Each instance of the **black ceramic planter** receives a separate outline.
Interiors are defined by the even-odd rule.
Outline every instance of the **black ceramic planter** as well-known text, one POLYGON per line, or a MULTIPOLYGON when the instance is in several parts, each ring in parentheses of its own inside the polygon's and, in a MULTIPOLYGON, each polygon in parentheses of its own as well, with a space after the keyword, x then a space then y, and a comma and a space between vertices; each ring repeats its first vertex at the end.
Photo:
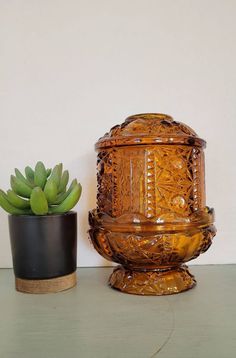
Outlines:
POLYGON ((77 241, 77 216, 76 212, 69 212, 65 214, 39 216, 19 215, 9 215, 9 226, 12 254, 14 271, 16 279, 16 289, 20 291, 37 293, 62 291, 75 285, 76 281, 77 241))

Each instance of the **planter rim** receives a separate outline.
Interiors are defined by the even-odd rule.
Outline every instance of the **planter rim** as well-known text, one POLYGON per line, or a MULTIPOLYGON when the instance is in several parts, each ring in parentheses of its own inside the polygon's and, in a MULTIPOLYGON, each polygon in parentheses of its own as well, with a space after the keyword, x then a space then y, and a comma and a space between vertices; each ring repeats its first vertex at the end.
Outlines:
POLYGON ((39 215, 22 215, 8 214, 8 217, 26 218, 30 218, 34 220, 37 220, 41 218, 60 217, 62 217, 70 215, 77 215, 77 212, 75 211, 70 211, 65 213, 59 214, 55 214, 39 215))

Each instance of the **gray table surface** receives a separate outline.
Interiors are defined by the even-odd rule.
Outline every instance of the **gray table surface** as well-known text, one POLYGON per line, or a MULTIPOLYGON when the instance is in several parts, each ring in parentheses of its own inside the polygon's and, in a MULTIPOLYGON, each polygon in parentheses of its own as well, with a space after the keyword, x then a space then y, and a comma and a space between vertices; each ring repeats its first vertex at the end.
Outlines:
POLYGON ((192 266, 191 270, 195 275, 199 284, 192 290, 177 295, 157 297, 146 297, 124 294, 107 287, 107 279, 113 268, 78 268, 78 283, 77 287, 61 293, 44 295, 32 295, 19 293, 14 290, 13 270, 4 269, 0 270, 0 358, 75 358, 149 358, 153 357, 168 358, 236 358, 236 352, 236 265, 219 265, 215 266, 192 266))

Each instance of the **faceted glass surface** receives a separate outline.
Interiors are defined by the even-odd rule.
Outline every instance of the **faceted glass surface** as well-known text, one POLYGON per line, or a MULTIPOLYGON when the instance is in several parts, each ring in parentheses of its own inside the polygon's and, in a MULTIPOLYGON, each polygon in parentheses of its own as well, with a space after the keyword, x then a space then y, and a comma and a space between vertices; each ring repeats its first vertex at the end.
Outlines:
POLYGON ((199 138, 194 131, 184 124, 176 122, 169 116, 162 114, 143 114, 128 117, 123 124, 116 126, 96 143, 96 148, 98 152, 97 171, 98 190, 97 195, 97 208, 89 213, 90 228, 90 236, 97 251, 108 260, 114 261, 122 265, 115 269, 109 281, 112 287, 128 293, 154 295, 167 294, 180 292, 194 286, 195 280, 183 263, 193 259, 208 249, 215 234, 213 209, 209 209, 205 204, 204 153, 205 141, 199 138))

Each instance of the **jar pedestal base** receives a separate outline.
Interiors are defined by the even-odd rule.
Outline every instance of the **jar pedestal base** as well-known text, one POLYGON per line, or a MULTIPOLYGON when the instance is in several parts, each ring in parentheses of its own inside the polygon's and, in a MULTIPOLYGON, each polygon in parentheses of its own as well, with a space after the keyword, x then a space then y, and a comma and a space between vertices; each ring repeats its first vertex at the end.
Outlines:
POLYGON ((17 291, 21 292, 34 294, 49 293, 54 293, 66 290, 71 288, 75 286, 77 282, 76 272, 67 275, 54 278, 50 279, 27 279, 15 278, 15 286, 17 291))
POLYGON ((109 285, 114 288, 126 293, 140 295, 166 295, 173 294, 188 290, 196 285, 196 281, 193 275, 188 271, 188 268, 185 264, 180 266, 171 268, 166 270, 152 271, 136 271, 124 268, 123 266, 117 266, 114 270, 109 279, 109 285))

